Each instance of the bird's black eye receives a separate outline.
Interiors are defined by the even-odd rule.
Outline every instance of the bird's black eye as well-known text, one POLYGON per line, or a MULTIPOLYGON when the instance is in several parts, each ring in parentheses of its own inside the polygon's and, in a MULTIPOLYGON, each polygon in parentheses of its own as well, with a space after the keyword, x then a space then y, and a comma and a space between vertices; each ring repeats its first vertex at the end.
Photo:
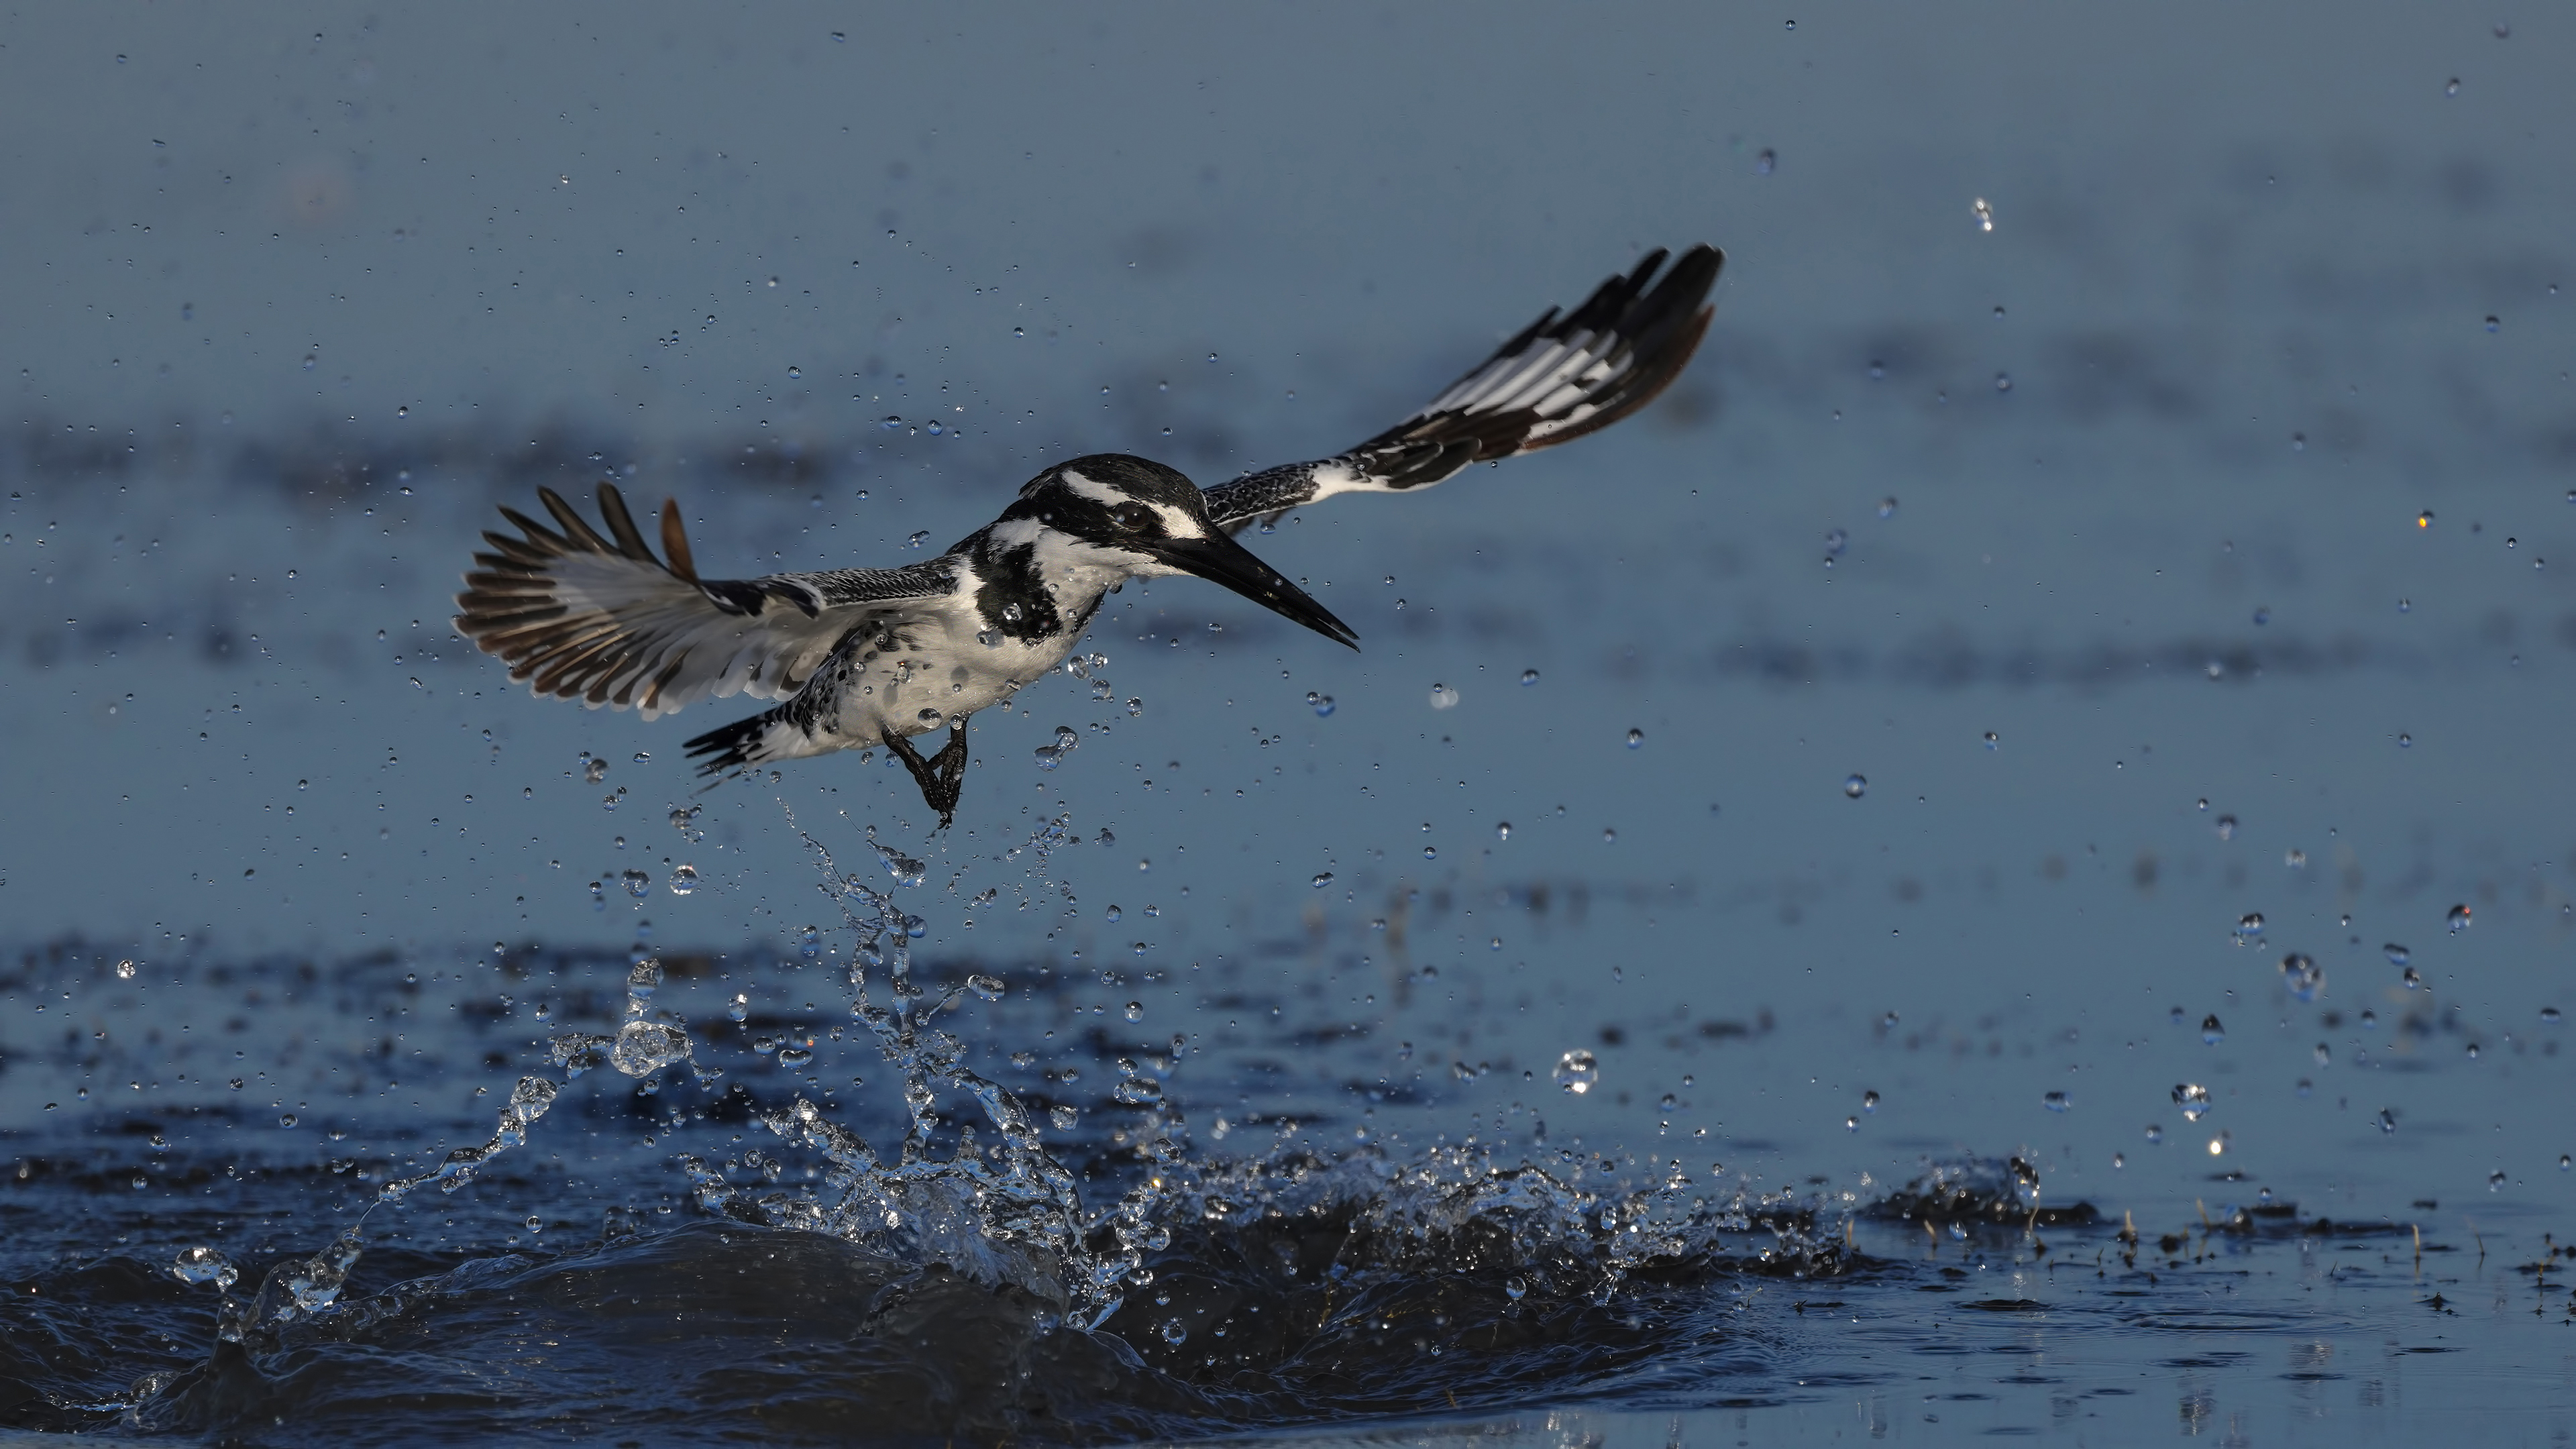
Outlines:
POLYGON ((1124 502, 1113 506, 1109 511, 1112 521, 1122 530, 1128 532, 1141 532, 1153 521, 1152 511, 1143 504, 1134 502, 1124 502))

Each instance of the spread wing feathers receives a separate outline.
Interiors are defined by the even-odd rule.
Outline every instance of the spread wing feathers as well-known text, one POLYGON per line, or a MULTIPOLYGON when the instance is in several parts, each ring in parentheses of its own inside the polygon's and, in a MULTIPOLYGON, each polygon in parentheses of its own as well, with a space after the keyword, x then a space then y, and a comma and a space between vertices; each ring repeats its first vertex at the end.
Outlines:
POLYGON ((501 512, 523 537, 490 532, 458 597, 457 629, 482 649, 510 663, 512 679, 528 682, 536 693, 621 709, 634 707, 648 720, 706 698, 745 694, 764 699, 792 696, 846 632, 887 612, 889 603, 943 592, 946 577, 936 561, 901 569, 774 575, 746 581, 699 579, 674 500, 664 505, 659 529, 668 563, 655 557, 614 485, 602 481, 597 495, 608 538, 549 488, 538 493, 560 532, 505 506, 501 512))
POLYGON ((1714 311, 1705 301, 1723 262, 1722 251, 1698 244, 1655 281, 1668 253, 1652 251, 1627 275, 1607 278, 1582 305, 1561 316, 1553 307, 1407 420, 1336 457, 1270 469, 1207 490, 1211 519, 1232 529, 1341 492, 1401 492, 1435 485, 1477 462, 1497 460, 1566 442, 1608 426, 1644 407, 1678 376, 1702 339, 1714 311))

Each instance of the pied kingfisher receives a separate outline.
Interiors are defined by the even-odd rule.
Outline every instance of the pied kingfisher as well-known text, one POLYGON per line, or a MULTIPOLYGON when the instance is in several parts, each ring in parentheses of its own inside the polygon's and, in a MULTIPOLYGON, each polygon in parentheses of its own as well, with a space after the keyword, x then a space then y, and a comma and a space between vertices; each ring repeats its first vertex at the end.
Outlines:
POLYGON ((943 827, 952 821, 967 761, 966 720, 1052 670, 1079 642, 1107 594, 1129 579, 1188 574, 1217 583, 1354 649, 1355 632, 1231 537, 1248 525, 1339 493, 1415 491, 1470 467, 1569 441, 1635 413, 1677 377, 1707 330, 1722 252, 1694 246, 1659 278, 1667 253, 1657 249, 1563 317, 1553 307, 1411 417, 1347 452, 1243 476, 1203 492, 1177 470, 1124 454, 1080 457, 1039 472, 997 519, 932 559, 906 566, 711 580, 698 576, 675 499, 663 505, 658 559, 611 482, 597 487, 606 538, 551 489, 538 494, 560 532, 504 506, 522 538, 490 531, 458 598, 457 629, 543 695, 638 711, 648 720, 714 696, 778 700, 774 708, 688 740, 704 775, 882 743, 906 765, 943 827), (946 726, 946 746, 926 762, 907 738, 946 726))

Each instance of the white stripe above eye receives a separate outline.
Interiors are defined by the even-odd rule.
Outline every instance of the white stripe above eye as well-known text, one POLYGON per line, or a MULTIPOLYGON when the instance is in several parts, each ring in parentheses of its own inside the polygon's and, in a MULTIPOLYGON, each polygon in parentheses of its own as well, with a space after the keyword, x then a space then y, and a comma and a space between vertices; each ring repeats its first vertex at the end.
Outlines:
POLYGON ((1078 496, 1108 505, 1129 501, 1131 496, 1109 485, 1095 481, 1080 473, 1067 469, 1060 474, 1062 481, 1078 496))

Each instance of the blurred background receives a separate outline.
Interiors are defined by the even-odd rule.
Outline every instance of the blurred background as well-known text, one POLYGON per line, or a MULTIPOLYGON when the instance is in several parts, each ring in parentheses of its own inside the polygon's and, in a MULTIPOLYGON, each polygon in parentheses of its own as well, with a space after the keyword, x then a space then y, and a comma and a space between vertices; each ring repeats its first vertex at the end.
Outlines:
MULTIPOLYGON (((144 989, 196 962, 335 963, 355 983, 439 973, 461 1004, 506 992, 495 949, 788 952, 827 911, 799 825, 855 866, 866 829, 930 861, 923 959, 1106 973, 1077 1000, 1245 1050, 1183 1106, 1419 1144, 1528 1120, 1777 1182, 1901 1179, 1927 1154, 2025 1152, 2059 1195, 2169 1210, 2264 1183, 2338 1216, 2432 1201, 2533 1224, 2564 1208, 2572 848, 2565 738, 2576 660, 2576 388, 2570 387, 2576 19, 2531 6, 1830 7, 1096 9, 25 7, 0 29, 0 347, 0 672, 0 936, 12 950, 0 1117, 22 1129, 102 1067, 21 1009, 62 990, 121 1041, 221 1006, 221 988, 144 989), (1411 497, 1342 499, 1246 540, 1360 631, 1356 656, 1187 579, 1126 590, 1093 631, 1109 698, 1064 678, 978 720, 964 810, 939 837, 903 774, 840 757, 699 795, 678 746, 739 701, 654 724, 531 698, 450 631, 453 591, 496 507, 613 478, 640 507, 677 497, 707 573, 903 563, 979 527, 1047 462, 1098 449, 1148 454, 1207 482, 1350 445, 1408 412, 1515 329, 1659 246, 1728 250, 1700 359, 1652 411, 1595 438, 1411 497), (1075 835, 1041 890, 1005 852, 1060 815, 1075 835), (1572 1096, 1550 1078, 1579 1049, 1599 1084, 1572 1096), (1061 724, 1082 741, 1059 770, 1032 761, 1061 724)), ((488 1121, 460 1068, 423 1110, 488 1121)), ((326 1007, 247 1036, 364 1032, 326 1007)))

